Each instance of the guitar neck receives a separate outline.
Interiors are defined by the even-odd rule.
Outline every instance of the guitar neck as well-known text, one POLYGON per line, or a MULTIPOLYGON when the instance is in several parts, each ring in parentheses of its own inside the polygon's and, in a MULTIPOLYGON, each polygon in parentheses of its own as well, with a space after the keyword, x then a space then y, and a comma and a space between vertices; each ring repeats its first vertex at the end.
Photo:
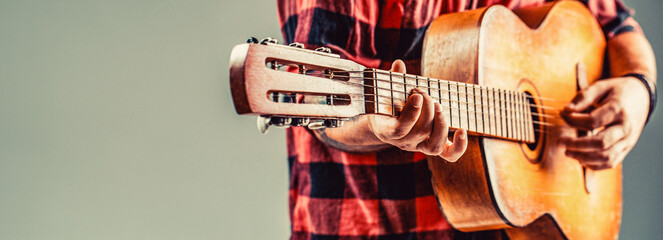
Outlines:
POLYGON ((430 97, 441 105, 443 113, 450 128, 464 128, 471 134, 476 135, 489 136, 527 142, 534 142, 535 136, 535 123, 532 116, 532 107, 529 95, 513 91, 470 84, 430 78, 375 69, 366 69, 364 73, 365 113, 375 113, 396 116, 406 100, 412 93, 413 89, 418 88, 428 93, 430 97))

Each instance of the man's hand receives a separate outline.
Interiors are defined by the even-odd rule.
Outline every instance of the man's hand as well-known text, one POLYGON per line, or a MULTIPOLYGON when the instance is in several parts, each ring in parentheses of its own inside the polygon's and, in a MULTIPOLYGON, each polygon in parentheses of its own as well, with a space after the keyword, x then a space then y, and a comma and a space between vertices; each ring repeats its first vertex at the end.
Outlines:
MULTIPOLYGON (((566 155, 577 159, 586 167, 596 170, 610 168, 615 166, 622 162, 626 155, 635 145, 641 133, 649 113, 649 93, 641 81, 632 77, 617 77, 599 81, 580 92, 561 114, 571 126, 581 129, 598 131, 594 136, 574 137, 561 137, 567 148, 566 155), (593 106, 594 110, 589 111, 593 106)), ((628 31, 608 40, 608 57, 610 66, 611 76, 623 76, 630 73, 640 73, 650 77, 655 84, 656 74, 656 68, 654 55, 651 46, 643 34, 628 31)))
MULTIPOLYGON (((454 141, 452 142, 447 139, 448 131, 448 124, 443 115, 440 104, 431 98, 426 92, 416 88, 409 97, 400 113, 399 117, 395 118, 381 115, 369 115, 369 126, 371 130, 380 141, 400 148, 407 151, 421 152, 427 155, 435 156, 439 156, 448 161, 455 162, 465 151, 468 143, 466 130, 460 129, 454 135, 454 141)), ((405 73, 405 64, 401 61, 397 59, 392 66, 391 71, 405 73)))
POLYGON ((611 168, 622 162, 626 155, 635 145, 641 133, 648 115, 649 105, 649 94, 646 88, 639 80, 632 77, 615 78, 600 80, 577 94, 573 100, 561 113, 562 117, 573 127, 585 130, 599 130, 595 135, 563 137, 561 139, 566 146, 566 155, 579 160, 582 165, 594 170, 598 170, 611 168), (593 110, 589 111, 594 106, 593 110))
MULTIPOLYGON (((362 115, 338 128, 333 128, 315 132, 317 137, 326 144, 347 151, 361 152, 374 151, 389 146, 394 146, 407 151, 421 152, 428 155, 437 156, 452 162, 457 161, 467 148, 467 132, 461 128, 455 132, 453 143, 447 139, 448 125, 441 110, 441 106, 423 91, 419 89, 415 89, 405 103, 398 117, 370 114, 372 115, 362 115)), ((405 65, 401 60, 397 60, 393 63, 391 71, 405 73, 405 65)))

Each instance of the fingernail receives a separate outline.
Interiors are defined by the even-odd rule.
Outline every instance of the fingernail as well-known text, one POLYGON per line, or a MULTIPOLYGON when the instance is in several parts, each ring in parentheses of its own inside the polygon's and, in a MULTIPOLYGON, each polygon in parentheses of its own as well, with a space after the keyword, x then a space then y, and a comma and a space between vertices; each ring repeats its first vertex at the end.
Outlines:
POLYGON ((465 140, 466 138, 466 136, 465 131, 460 131, 459 134, 460 134, 460 138, 461 140, 465 140))
POLYGON ((420 94, 417 94, 413 95, 413 103, 415 108, 420 108, 422 106, 423 102, 423 96, 420 95, 420 94))
POLYGON ((441 113, 442 112, 441 107, 439 103, 435 103, 434 108, 435 108, 435 112, 437 113, 441 113))

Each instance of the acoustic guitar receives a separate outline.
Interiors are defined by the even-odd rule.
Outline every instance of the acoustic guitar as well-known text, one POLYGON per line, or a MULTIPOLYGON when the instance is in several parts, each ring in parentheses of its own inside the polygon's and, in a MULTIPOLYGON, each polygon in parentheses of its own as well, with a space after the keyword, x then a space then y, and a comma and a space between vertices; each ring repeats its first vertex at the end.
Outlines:
POLYGON ((459 13, 445 14, 436 19, 428 28, 423 47, 421 76, 391 72, 366 67, 332 53, 327 48, 305 49, 302 44, 279 45, 271 38, 238 45, 231 51, 230 78, 233 99, 237 113, 257 115, 259 128, 264 132, 270 126, 305 126, 310 128, 337 127, 350 118, 362 114, 396 115, 413 88, 421 88, 441 104, 447 122, 452 129, 464 128, 470 133, 469 146, 459 161, 450 163, 435 157, 428 158, 434 189, 442 211, 450 224, 463 232, 505 228, 511 239, 617 239, 621 218, 621 165, 609 170, 593 171, 583 168, 577 160, 567 157, 558 139, 565 134, 583 134, 567 126, 558 113, 575 95, 579 89, 600 78, 603 73, 605 38, 597 22, 584 5, 575 1, 558 1, 538 7, 511 11, 500 5, 459 13))

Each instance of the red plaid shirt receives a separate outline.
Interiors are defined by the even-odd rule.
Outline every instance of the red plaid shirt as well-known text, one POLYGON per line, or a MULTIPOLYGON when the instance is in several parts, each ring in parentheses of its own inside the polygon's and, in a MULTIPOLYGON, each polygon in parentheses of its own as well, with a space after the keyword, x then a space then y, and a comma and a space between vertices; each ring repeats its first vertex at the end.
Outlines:
MULTIPOLYGON (((400 150, 394 147, 382 151, 362 154, 345 152, 323 144, 307 129, 299 127, 287 129, 288 158, 290 173, 290 187, 289 198, 292 239, 451 239, 454 232, 439 210, 432 188, 425 155, 400 150)), ((348 0, 342 1, 320 0, 278 0, 279 14, 283 34, 287 43, 296 42, 304 43, 310 48, 325 46, 347 58, 369 67, 387 69, 395 59, 403 59, 410 73, 419 73, 422 43, 427 26, 440 14, 463 11, 497 4, 501 4, 511 9, 544 4, 548 0, 381 0, 348 0)), ((640 31, 628 8, 618 0, 583 0, 602 26, 607 38, 628 31, 640 31)))

